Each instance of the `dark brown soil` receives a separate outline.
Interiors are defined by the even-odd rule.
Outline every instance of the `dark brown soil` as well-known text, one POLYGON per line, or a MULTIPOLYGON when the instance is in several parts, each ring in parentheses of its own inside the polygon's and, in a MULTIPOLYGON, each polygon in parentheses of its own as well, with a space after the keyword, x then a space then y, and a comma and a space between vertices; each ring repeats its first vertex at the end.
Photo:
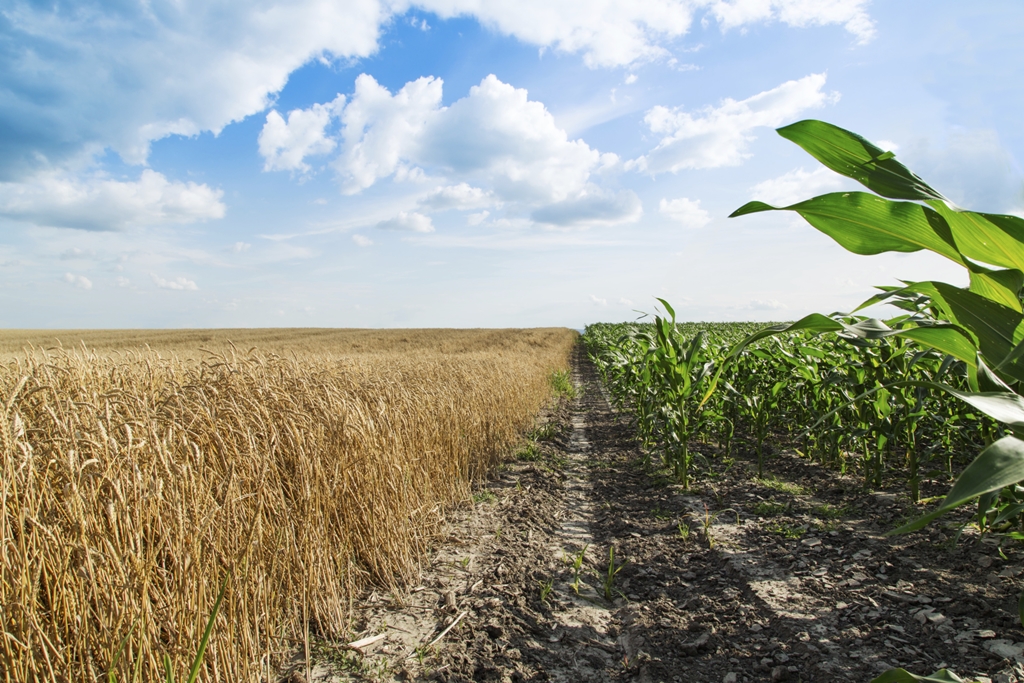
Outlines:
POLYGON ((826 470, 777 445, 763 479, 755 479, 751 456, 739 448, 734 463, 713 457, 695 486, 686 492, 646 460, 636 444, 629 419, 611 410, 592 367, 580 353, 574 370, 582 397, 553 411, 537 453, 507 465, 454 516, 447 541, 439 546, 419 583, 401 595, 370 593, 361 604, 358 638, 385 633, 385 637, 359 652, 319 643, 314 678, 340 680, 725 682, 762 681, 868 681, 890 667, 900 666, 921 675, 946 666, 965 678, 983 676, 1002 683, 1024 681, 1024 634, 1016 613, 1024 551, 966 530, 954 544, 958 526, 946 519, 917 534, 891 538, 880 535, 919 512, 900 491, 869 491, 859 479, 826 470), (615 566, 626 565, 608 582, 609 550, 614 548, 615 566), (458 623, 433 645, 426 647, 456 619, 458 623), (578 572, 572 563, 586 547, 578 572))

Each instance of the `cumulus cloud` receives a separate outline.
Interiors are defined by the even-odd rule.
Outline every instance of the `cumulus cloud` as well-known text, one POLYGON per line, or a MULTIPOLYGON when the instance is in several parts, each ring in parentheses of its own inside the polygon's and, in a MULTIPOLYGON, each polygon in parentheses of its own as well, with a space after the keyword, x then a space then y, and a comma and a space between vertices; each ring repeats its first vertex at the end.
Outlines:
POLYGON ((379 229, 427 233, 434 232, 434 227, 429 217, 417 212, 410 212, 400 211, 395 217, 379 222, 376 227, 379 229))
POLYGON ((352 239, 355 244, 360 247, 368 247, 373 245, 373 241, 369 238, 365 236, 358 234, 353 234, 352 239))
POLYGON ((628 163, 629 167, 652 174, 687 169, 699 169, 738 165, 748 157, 747 146, 755 137, 752 133, 756 128, 769 127, 774 128, 791 121, 803 112, 837 101, 839 95, 822 92, 827 77, 822 73, 786 82, 777 87, 740 101, 727 98, 717 107, 706 107, 693 114, 678 108, 671 109, 659 105, 648 111, 644 120, 652 132, 663 136, 658 145, 648 154, 628 163))
POLYGON ((659 204, 659 212, 687 228, 700 229, 712 221, 708 212, 700 207, 700 200, 691 200, 687 198, 681 198, 670 200, 662 198, 659 204))
POLYGON ((419 203, 426 209, 438 211, 450 209, 467 210, 479 209, 492 206, 496 203, 492 192, 471 186, 464 182, 456 185, 440 187, 432 192, 419 203))
POLYGON ((87 277, 80 275, 75 275, 69 272, 65 273, 64 280, 75 287, 87 290, 92 289, 92 282, 87 277))
POLYGON ((286 120, 276 110, 272 110, 267 114, 266 121, 258 137, 259 152, 265 159, 264 170, 308 171, 309 167, 304 160, 307 156, 326 154, 334 149, 337 143, 326 135, 325 130, 334 116, 343 109, 345 101, 344 95, 339 95, 333 101, 325 104, 315 104, 307 109, 298 109, 290 111, 286 120))
POLYGON ((4 10, 5 44, 11 45, 0 73, 0 159, 0 179, 10 179, 12 173, 64 161, 105 148, 112 148, 131 164, 145 162, 151 142, 169 135, 195 135, 204 131, 218 132, 230 123, 266 109, 272 94, 282 90, 291 72, 321 55, 341 59, 368 56, 376 50, 382 24, 391 12, 380 0, 352 0, 342 3, 296 0, 286 3, 220 4, 188 0, 145 3, 94 3, 79 11, 60 11, 26 0, 12 0, 4 10))
POLYGON ((485 25, 526 42, 568 53, 581 53, 586 64, 591 67, 619 66, 666 56, 669 52, 660 44, 683 35, 690 29, 693 16, 690 2, 667 0, 633 0, 629 2, 606 2, 589 4, 584 11, 578 3, 543 0, 524 0, 497 2, 480 2, 476 0, 421 0, 417 5, 435 12, 444 18, 460 15, 474 15, 485 25))
POLYGON ((82 179, 56 172, 39 174, 24 182, 0 184, 0 215, 42 226, 74 228, 95 231, 123 230, 130 227, 170 223, 188 223, 224 217, 225 207, 221 200, 223 193, 204 184, 172 182, 159 173, 146 168, 138 181, 121 181, 100 177, 82 179))
POLYGON ((592 171, 600 165, 614 162, 614 155, 602 155, 581 140, 570 140, 541 102, 529 101, 527 91, 502 82, 492 74, 471 88, 468 96, 457 101, 430 121, 418 150, 421 161, 463 176, 483 178, 493 186, 499 198, 511 201, 560 201, 583 189, 592 171))
POLYGON ((590 296, 591 301, 595 304, 602 307, 607 307, 608 303, 606 298, 602 298, 592 294, 590 296))
POLYGON ((615 155, 599 153, 581 140, 570 140, 541 102, 529 101, 526 89, 518 89, 490 75, 471 88, 469 94, 448 107, 441 107, 442 80, 424 77, 408 83, 394 95, 365 73, 356 79, 355 93, 341 115, 343 147, 335 165, 342 178, 343 191, 353 194, 371 186, 379 179, 394 175, 397 179, 423 168, 444 175, 466 179, 427 200, 448 206, 466 200, 465 208, 479 207, 498 201, 524 202, 534 204, 556 202, 580 194, 594 170, 617 162, 615 155), (473 188, 480 185, 491 187, 477 195, 473 188))
POLYGON ((615 193, 604 192, 594 188, 576 197, 542 207, 532 212, 531 217, 535 222, 565 227, 576 226, 603 225, 636 222, 642 215, 642 204, 638 196, 631 190, 626 190, 615 193))
POLYGON ((707 4, 723 31, 755 23, 779 21, 794 27, 834 24, 840 24, 862 44, 869 42, 875 34, 874 24, 866 10, 870 0, 715 0, 707 4))
MULTIPOLYGON (((576 0, 428 0, 393 2, 382 0, 298 0, 249 3, 211 3, 198 0, 155 0, 143 3, 92 3, 78 11, 55 11, 51 5, 30 0, 8 0, 0 33, 6 48, 0 82, 0 180, 12 180, 112 148, 131 164, 145 163, 152 141, 171 135, 193 136, 206 131, 218 133, 227 125, 266 110, 293 72, 313 60, 342 61, 367 57, 377 51, 383 26, 412 7, 445 17, 472 17, 488 28, 541 48, 580 56, 589 67, 619 67, 662 57, 671 62, 668 48, 689 31, 696 12, 711 12, 724 30, 760 22, 779 21, 796 27, 840 23, 861 40, 869 39, 874 28, 865 9, 868 0, 643 0, 591 3, 583 11, 576 0)), ((294 121, 275 113, 268 119, 265 157, 270 168, 300 169, 304 144, 320 150, 326 144, 315 135, 320 113, 308 111, 294 121)))
POLYGON ((347 194, 354 194, 373 185, 377 180, 395 174, 400 165, 414 157, 428 119, 439 110, 442 96, 442 80, 431 77, 424 77, 408 83, 393 95, 370 75, 362 74, 356 78, 354 94, 342 114, 344 149, 335 166, 343 177, 343 191, 347 194))
POLYGON ((158 288, 183 291, 187 290, 192 291, 199 290, 195 282, 184 277, 178 277, 173 280, 168 280, 161 277, 154 273, 151 273, 151 277, 154 283, 158 288))
POLYGON ((777 206, 787 206, 808 199, 819 194, 837 191, 849 186, 860 187, 851 181, 845 181, 845 179, 829 169, 822 167, 810 172, 800 168, 796 169, 776 178, 763 181, 752 188, 751 199, 762 201, 777 206))
POLYGON ((130 286, 130 280, 123 276, 118 276, 115 278, 116 286, 124 288, 130 286))

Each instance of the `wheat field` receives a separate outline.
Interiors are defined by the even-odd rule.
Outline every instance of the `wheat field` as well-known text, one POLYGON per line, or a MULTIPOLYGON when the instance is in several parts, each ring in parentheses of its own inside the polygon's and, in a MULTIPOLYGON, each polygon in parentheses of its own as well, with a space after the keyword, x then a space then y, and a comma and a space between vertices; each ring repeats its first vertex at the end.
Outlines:
POLYGON ((369 584, 396 585, 413 577, 450 504, 467 496, 470 484, 507 454, 551 394, 550 373, 566 368, 576 333, 565 329, 523 330, 263 330, 75 332, 3 332, 0 336, 0 505, 0 617, 5 628, 0 653, 4 681, 163 681, 165 655, 179 677, 191 664, 223 579, 228 584, 198 679, 206 681, 270 681, 283 656, 307 640, 309 632, 345 635, 355 592, 369 584))

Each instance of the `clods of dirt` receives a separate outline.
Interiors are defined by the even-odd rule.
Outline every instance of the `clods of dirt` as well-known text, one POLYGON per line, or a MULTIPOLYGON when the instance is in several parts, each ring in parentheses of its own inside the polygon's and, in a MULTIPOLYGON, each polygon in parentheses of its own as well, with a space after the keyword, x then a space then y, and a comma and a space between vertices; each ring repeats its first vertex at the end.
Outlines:
POLYGON ((923 675, 945 666, 962 676, 1002 683, 1024 683, 1024 634, 1015 611, 1024 573, 1024 552, 948 528, 944 522, 907 536, 886 537, 881 534, 919 513, 900 490, 871 492, 857 479, 826 470, 777 445, 763 478, 754 478, 751 460, 708 457, 709 469, 692 490, 684 490, 655 468, 638 448, 629 419, 611 409, 593 368, 580 352, 573 372, 581 397, 550 412, 536 447, 498 472, 451 521, 447 540, 436 549, 417 584, 398 594, 372 592, 358 605, 359 638, 385 634, 364 651, 318 642, 313 677, 325 680, 488 681, 646 681, 652 683, 786 681, 867 681, 895 665, 923 675))

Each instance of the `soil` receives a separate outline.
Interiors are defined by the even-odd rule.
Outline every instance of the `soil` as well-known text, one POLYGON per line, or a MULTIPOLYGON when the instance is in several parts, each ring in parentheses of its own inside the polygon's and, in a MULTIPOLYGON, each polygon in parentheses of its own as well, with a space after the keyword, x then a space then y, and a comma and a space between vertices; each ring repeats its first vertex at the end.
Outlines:
MULTIPOLYGON (((826 470, 777 443, 760 479, 750 449, 735 448, 734 459, 711 458, 695 484, 685 491, 638 448, 630 419, 611 408, 594 369, 580 350, 573 366, 579 398, 549 410, 537 450, 502 468, 452 517, 446 539, 437 547, 417 584, 400 593, 372 591, 359 602, 356 639, 384 636, 368 645, 351 649, 345 643, 315 642, 311 679, 327 681, 546 681, 565 682, 612 681, 741 683, 751 681, 868 681, 896 665, 923 676, 945 666, 962 676, 1005 683, 1024 682, 1024 635, 1017 614, 1024 554, 1017 546, 958 529, 966 517, 940 520, 918 533, 888 538, 883 533, 920 513, 899 486, 883 491, 866 490, 861 479, 826 470), (609 578, 610 551, 617 569, 609 578)), ((304 681, 304 664, 288 674, 291 681, 304 681)))

